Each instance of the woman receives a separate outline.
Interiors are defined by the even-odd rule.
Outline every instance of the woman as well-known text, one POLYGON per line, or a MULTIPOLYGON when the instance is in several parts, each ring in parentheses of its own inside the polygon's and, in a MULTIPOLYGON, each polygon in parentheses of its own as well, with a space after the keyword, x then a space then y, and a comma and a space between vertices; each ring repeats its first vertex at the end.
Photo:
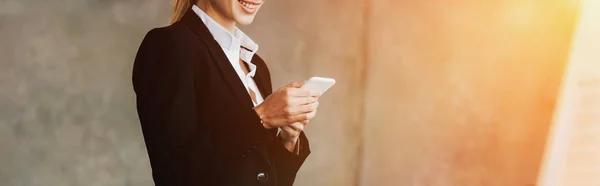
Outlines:
POLYGON ((133 72, 133 83, 137 98, 137 107, 153 173, 154 182, 158 186, 207 186, 230 185, 234 186, 255 185, 287 186, 293 184, 297 172, 310 152, 308 142, 302 131, 309 120, 315 116, 320 93, 299 88, 303 82, 292 83, 273 92, 268 68, 261 58, 255 54, 259 46, 237 28, 235 24, 250 24, 264 0, 176 0, 172 25, 151 30, 144 39, 136 56, 133 72))

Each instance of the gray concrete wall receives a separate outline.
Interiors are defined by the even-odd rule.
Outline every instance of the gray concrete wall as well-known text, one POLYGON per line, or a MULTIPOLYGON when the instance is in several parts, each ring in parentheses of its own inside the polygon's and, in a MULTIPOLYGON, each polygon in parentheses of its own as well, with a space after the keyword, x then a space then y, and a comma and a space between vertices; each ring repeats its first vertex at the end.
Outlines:
POLYGON ((92 186, 151 185, 149 165, 134 105, 134 96, 131 86, 131 67, 135 53, 144 34, 151 27, 166 23, 169 15, 168 2, 158 0, 146 1, 12 0, 2 0, 0 6, 0 186, 33 186, 42 185, 71 186, 88 185, 92 186))

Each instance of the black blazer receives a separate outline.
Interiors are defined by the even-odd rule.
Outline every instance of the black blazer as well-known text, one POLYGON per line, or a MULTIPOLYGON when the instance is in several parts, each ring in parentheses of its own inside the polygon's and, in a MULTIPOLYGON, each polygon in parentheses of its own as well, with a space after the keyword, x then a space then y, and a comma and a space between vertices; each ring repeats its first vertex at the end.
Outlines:
MULTIPOLYGON (((133 85, 137 98, 137 108, 151 165, 154 182, 158 186, 256 186, 260 185, 281 186, 289 186, 293 184, 297 172, 310 152, 306 136, 302 133, 300 139, 300 155, 293 154, 286 150, 276 137, 277 129, 265 129, 254 111, 251 99, 220 46, 214 39, 199 17, 190 9, 181 20, 167 27, 153 29, 145 36, 135 59, 133 71, 133 85)), ((255 55, 252 61, 258 67, 254 78, 264 98, 272 93, 271 80, 268 68, 259 56, 255 55)))

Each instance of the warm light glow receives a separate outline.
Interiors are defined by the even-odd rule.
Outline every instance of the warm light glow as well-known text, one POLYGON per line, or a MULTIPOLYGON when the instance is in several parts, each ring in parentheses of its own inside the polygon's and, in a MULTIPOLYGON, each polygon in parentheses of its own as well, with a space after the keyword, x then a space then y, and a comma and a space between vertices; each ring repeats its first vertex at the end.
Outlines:
POLYGON ((600 142, 600 10, 600 0, 585 0, 582 5, 582 12, 578 28, 575 35, 570 58, 564 78, 561 95, 559 99, 549 137, 545 157, 538 182, 538 186, 595 186, 600 185, 600 142))
POLYGON ((524 2, 518 1, 512 3, 507 9, 506 16, 508 22, 517 27, 526 29, 531 27, 530 26, 535 22, 536 15, 540 14, 538 13, 540 12, 535 12, 535 10, 539 10, 534 6, 537 5, 533 2, 527 1, 524 2))

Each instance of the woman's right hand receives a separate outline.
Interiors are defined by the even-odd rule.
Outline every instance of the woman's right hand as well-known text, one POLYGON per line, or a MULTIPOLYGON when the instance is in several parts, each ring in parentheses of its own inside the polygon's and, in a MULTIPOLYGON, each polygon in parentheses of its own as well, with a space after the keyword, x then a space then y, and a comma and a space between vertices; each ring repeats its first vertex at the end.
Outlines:
POLYGON ((316 115, 316 111, 318 106, 318 98, 321 94, 320 92, 306 89, 299 88, 305 82, 303 81, 291 83, 278 89, 269 96, 259 105, 253 108, 254 109, 263 122, 263 126, 268 129, 286 126, 293 123, 312 119, 316 115))

